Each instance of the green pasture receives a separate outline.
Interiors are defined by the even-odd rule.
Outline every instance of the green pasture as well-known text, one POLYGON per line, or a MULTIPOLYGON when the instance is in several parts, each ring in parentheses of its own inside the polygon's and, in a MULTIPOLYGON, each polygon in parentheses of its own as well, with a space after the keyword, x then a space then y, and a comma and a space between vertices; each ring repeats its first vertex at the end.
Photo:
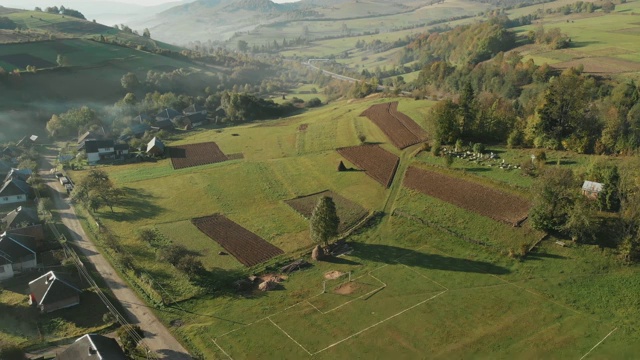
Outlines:
MULTIPOLYGON (((640 39, 640 23, 633 13, 640 13, 640 1, 631 1, 624 4, 616 5, 616 10, 609 14, 598 12, 592 14, 558 15, 545 17, 543 24, 545 28, 558 28, 571 37, 572 45, 569 49, 551 50, 547 49, 542 46, 536 46, 522 51, 527 58, 533 58, 536 63, 556 63, 572 61, 584 64, 586 69, 593 68, 594 72, 615 73, 636 73, 640 71, 640 39)), ((524 32, 535 29, 540 24, 535 24, 519 28, 524 32)))
POLYGON ((179 319, 188 323, 176 332, 211 359, 225 358, 225 353, 233 358, 311 358, 352 358, 360 356, 406 358, 415 358, 428 351, 438 358, 465 357, 470 354, 482 358, 581 358, 615 328, 614 334, 592 352, 594 359, 634 353, 638 309, 633 307, 635 297, 614 289, 625 284, 636 294, 640 286, 637 282, 629 283, 631 272, 621 267, 607 255, 588 247, 560 248, 548 242, 523 262, 515 262, 432 228, 416 224, 403 218, 391 217, 390 221, 353 237, 354 252, 336 262, 319 262, 309 269, 294 273, 283 283, 281 289, 257 297, 239 298, 194 299, 182 304, 187 312, 173 311, 165 314, 167 320, 179 319), (327 293, 321 294, 324 273, 330 271, 352 272, 354 292, 340 295, 335 292, 345 279, 327 282, 327 293), (602 289, 590 296, 589 277, 595 277, 602 289), (622 307, 622 311, 609 311, 606 304, 622 307), (609 271, 616 275, 599 278, 602 271, 609 271), (560 285, 575 282, 571 287, 560 285))
MULTIPOLYGON (((144 274, 181 303, 156 312, 165 324, 180 321, 183 325, 171 330, 195 353, 207 359, 238 358, 333 358, 391 357, 410 360, 428 353, 437 358, 580 358, 592 349, 593 358, 633 357, 640 334, 637 267, 622 267, 612 251, 584 245, 557 246, 553 237, 541 243, 521 261, 507 257, 508 250, 534 244, 543 235, 524 226, 518 229, 401 187, 398 182, 388 191, 361 172, 336 172, 340 157, 334 148, 359 144, 359 134, 402 157, 401 170, 410 164, 433 167, 441 160, 423 152, 415 159, 389 145, 381 131, 360 114, 372 104, 398 100, 400 109, 429 131, 426 115, 433 101, 376 98, 331 103, 289 118, 218 128, 204 128, 175 135, 170 145, 215 141, 226 154, 243 153, 243 159, 173 171, 169 158, 150 163, 103 167, 117 186, 127 191, 126 200, 111 213, 106 207, 97 213, 144 274), (225 289, 209 295, 173 267, 157 261, 154 247, 137 239, 136 228, 153 227, 165 238, 196 253, 206 268, 223 277, 246 270, 232 256, 218 255, 222 248, 190 224, 190 218, 219 212, 287 252, 286 256, 297 257, 312 246, 306 221, 283 201, 329 189, 371 211, 384 209, 387 198, 399 188, 391 203, 398 212, 375 218, 348 238, 354 252, 290 274, 277 290, 265 293, 238 293, 225 289), (324 274, 330 271, 351 272, 353 282, 344 284, 345 277, 326 282, 327 293, 322 294, 324 274), (613 334, 598 346, 593 347, 613 330, 613 334)), ((464 170, 466 179, 526 195, 531 180, 502 172, 472 172, 459 160, 449 169, 439 169, 454 174, 464 170)), ((547 152, 549 167, 556 161, 580 171, 598 158, 559 152, 547 152)), ((517 162, 530 156, 530 150, 493 149, 508 161, 517 162)), ((74 172, 76 179, 85 172, 74 172)))

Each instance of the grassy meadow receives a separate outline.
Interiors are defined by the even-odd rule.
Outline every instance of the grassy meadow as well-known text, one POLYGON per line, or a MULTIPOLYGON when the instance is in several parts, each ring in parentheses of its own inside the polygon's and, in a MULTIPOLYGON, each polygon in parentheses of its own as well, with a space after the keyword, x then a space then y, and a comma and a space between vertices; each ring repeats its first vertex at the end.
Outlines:
MULTIPOLYGON (((102 167, 118 186, 127 190, 127 199, 112 212, 102 208, 97 214, 148 277, 160 284, 178 303, 156 312, 166 324, 182 323, 171 330, 195 353, 208 359, 237 358, 344 358, 371 357, 418 358, 428 352, 439 358, 465 357, 494 358, 581 358, 593 348, 589 358, 631 358, 637 349, 640 284, 637 267, 622 267, 611 250, 585 245, 557 246, 553 237, 540 243, 523 261, 508 257, 508 251, 531 246, 543 235, 525 227, 514 228, 401 187, 398 175, 391 189, 385 189, 361 172, 337 173, 336 168, 341 158, 334 149, 358 144, 360 134, 403 158, 399 174, 410 164, 462 175, 468 180, 526 195, 532 181, 516 172, 471 171, 463 161, 456 161, 449 170, 425 152, 413 157, 392 147, 378 128, 359 114, 374 103, 400 100, 399 108, 428 130, 425 114, 434 102, 409 99, 375 99, 335 102, 293 117, 223 128, 202 129, 176 134, 169 145, 215 141, 225 153, 243 153, 244 159, 173 171, 168 159, 150 163, 102 167), (201 259, 206 268, 226 274, 264 270, 264 265, 248 270, 230 255, 218 255, 222 248, 190 224, 190 218, 219 212, 287 252, 280 259, 297 258, 311 247, 307 222, 283 201, 329 189, 369 210, 391 210, 349 237, 354 252, 291 274, 277 290, 267 293, 203 292, 174 267, 156 261, 154 248, 136 238, 136 228, 154 228, 166 239, 184 246, 201 259), (352 283, 344 277, 326 282, 326 293, 322 293, 325 272, 351 272, 352 283)), ((586 168, 594 158, 556 152, 548 154, 550 165, 557 156, 563 166, 586 168)), ((493 149, 506 159, 515 162, 530 155, 526 150, 493 149)), ((74 172, 77 179, 85 172, 74 172)))

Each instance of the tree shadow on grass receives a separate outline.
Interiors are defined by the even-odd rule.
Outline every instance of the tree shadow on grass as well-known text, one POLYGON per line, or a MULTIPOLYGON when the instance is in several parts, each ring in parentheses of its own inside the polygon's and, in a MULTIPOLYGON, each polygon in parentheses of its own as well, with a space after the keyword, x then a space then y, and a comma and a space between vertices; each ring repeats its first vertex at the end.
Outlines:
POLYGON ((387 264, 400 264, 428 269, 476 273, 484 273, 498 275, 508 274, 510 270, 490 263, 480 261, 450 257, 438 254, 428 253, 387 245, 356 243, 350 243, 355 251, 350 255, 364 260, 381 262, 387 264))
POLYGON ((483 168, 477 167, 475 168, 468 168, 464 169, 464 171, 469 172, 475 173, 482 172, 487 172, 492 170, 489 168, 483 168))
POLYGON ((154 197, 147 191, 140 189, 134 189, 129 187, 125 187, 121 189, 125 192, 117 207, 125 211, 119 210, 112 212, 107 208, 105 208, 101 211, 100 216, 106 219, 117 221, 137 221, 137 220, 153 218, 158 216, 166 210, 153 202, 154 197))

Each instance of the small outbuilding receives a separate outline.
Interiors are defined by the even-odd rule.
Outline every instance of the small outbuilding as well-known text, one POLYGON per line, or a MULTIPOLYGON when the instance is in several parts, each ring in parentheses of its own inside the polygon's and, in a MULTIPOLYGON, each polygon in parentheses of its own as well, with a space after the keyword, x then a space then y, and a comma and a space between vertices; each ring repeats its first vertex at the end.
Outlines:
POLYGON ((147 145, 147 148, 146 153, 153 156, 160 156, 164 154, 165 147, 161 140, 157 139, 159 138, 154 137, 147 145))
POLYGON ((0 237, 0 280, 11 278, 16 274, 33 269, 37 266, 36 247, 36 241, 34 237, 23 235, 4 232, 0 237))
POLYGON ((49 272, 28 283, 29 285, 29 303, 38 307, 44 313, 48 313, 57 310, 77 305, 80 303, 80 296, 81 290, 69 280, 64 279, 52 271, 49 272))
POLYGON ((587 197, 591 199, 597 199, 599 195, 603 188, 604 184, 596 182, 590 181, 584 181, 582 188, 582 194, 587 197))

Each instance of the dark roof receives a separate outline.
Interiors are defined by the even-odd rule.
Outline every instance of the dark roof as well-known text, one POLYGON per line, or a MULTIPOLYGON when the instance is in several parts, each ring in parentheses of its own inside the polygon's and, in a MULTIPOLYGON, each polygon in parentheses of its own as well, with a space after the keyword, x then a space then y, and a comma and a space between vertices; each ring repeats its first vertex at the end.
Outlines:
POLYGON ((37 212, 34 208, 20 206, 7 214, 2 221, 7 228, 13 228, 23 223, 35 224, 40 222, 37 212))
POLYGON ((17 147, 13 146, 6 146, 2 151, 3 154, 9 156, 13 157, 20 153, 21 151, 17 147))
POLYGON ((167 108, 162 110, 156 115, 156 119, 159 120, 164 120, 166 119, 171 120, 182 115, 182 114, 175 110, 173 109, 167 108))
POLYGON ((115 144, 114 146, 114 150, 120 151, 125 150, 129 150, 129 145, 127 144, 115 144))
POLYGON ((37 304, 37 305, 50 304, 73 297, 79 292, 81 292, 78 286, 75 285, 70 281, 50 270, 49 272, 30 282, 29 283, 30 294, 37 304))
POLYGON ((17 178, 11 178, 3 183, 2 187, 0 187, 0 196, 4 196, 27 195, 27 196, 31 194, 31 188, 26 182, 21 180, 17 178))
POLYGON ((12 178, 16 178, 25 181, 29 179, 33 172, 29 169, 22 169, 12 168, 7 174, 4 180, 5 181, 6 181, 12 178))
POLYGON ((103 148, 109 148, 114 147, 114 141, 112 140, 88 140, 84 142, 85 151, 88 153, 94 153, 98 152, 98 149, 103 148))
POLYGON ((167 129, 171 128, 172 129, 174 128, 174 124, 168 119, 164 119, 166 120, 157 120, 154 124, 155 127, 162 129, 167 129))
POLYGON ((12 166, 10 163, 0 159, 0 174, 5 174, 5 175, 11 171, 12 167, 12 166))
POLYGON ((133 120, 139 123, 148 122, 146 121, 150 122, 152 119, 149 115, 145 114, 141 114, 137 116, 133 119, 133 120))
POLYGON ((64 351, 56 356, 56 360, 95 360, 99 359, 104 360, 126 360, 127 358, 115 339, 95 334, 88 334, 79 338, 64 351))
POLYGON ((194 113, 206 112, 206 108, 200 105, 193 104, 185 109, 183 111, 184 114, 187 115, 194 113))
POLYGON ((130 127, 132 134, 137 135, 142 135, 151 128, 148 124, 144 123, 140 123, 142 124, 137 124, 133 125, 130 127))
POLYGON ((89 131, 87 131, 87 132, 80 136, 78 140, 78 144, 80 144, 86 141, 87 140, 98 140, 103 138, 103 135, 95 132, 89 131))
POLYGON ((35 255, 36 243, 35 237, 15 234, 5 234, 0 235, 0 265, 11 263, 19 259, 29 255, 35 255))
POLYGON ((192 124, 195 123, 199 123, 207 121, 205 120, 207 119, 205 114, 199 113, 193 113, 186 116, 192 124))

